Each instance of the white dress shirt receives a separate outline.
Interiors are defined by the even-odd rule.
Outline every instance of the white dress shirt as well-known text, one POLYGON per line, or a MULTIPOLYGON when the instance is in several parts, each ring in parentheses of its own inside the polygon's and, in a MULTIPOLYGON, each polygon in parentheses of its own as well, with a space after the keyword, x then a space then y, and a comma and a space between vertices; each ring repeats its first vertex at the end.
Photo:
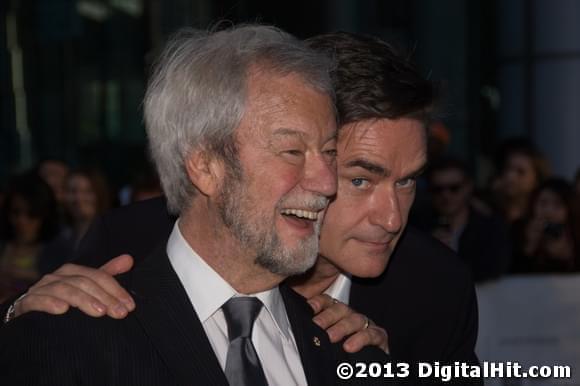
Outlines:
POLYGON ((347 305, 349 304, 350 296, 351 285, 352 281, 351 280, 350 275, 346 275, 341 272, 329 288, 328 287, 324 293, 337 300, 347 305))
MULTIPOLYGON (((167 253, 171 264, 184 287, 194 309, 201 322, 222 369, 225 369, 227 353, 229 343, 226 321, 221 307, 229 298, 237 296, 245 296, 238 293, 191 248, 180 232, 177 220, 167 243, 167 253)), ((255 321, 251 338, 261 362, 269 385, 307 385, 306 379, 299 354, 286 311, 279 289, 276 287, 270 290, 250 295, 261 300, 264 305, 255 321)))

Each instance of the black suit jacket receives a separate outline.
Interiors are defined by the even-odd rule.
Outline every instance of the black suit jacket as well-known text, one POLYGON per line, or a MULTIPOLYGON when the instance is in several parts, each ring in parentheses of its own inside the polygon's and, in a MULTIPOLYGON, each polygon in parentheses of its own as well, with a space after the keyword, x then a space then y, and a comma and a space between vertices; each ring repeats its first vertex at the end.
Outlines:
POLYGON ((391 355, 397 360, 409 362, 434 361, 451 363, 455 361, 477 363, 474 349, 477 337, 478 318, 475 291, 467 268, 450 249, 430 236, 412 227, 408 227, 390 261, 386 271, 380 277, 373 279, 353 278, 350 301, 351 307, 365 314, 388 332, 391 355))
MULTIPOLYGON (((495 279, 507 273, 511 260, 511 247, 508 227, 502 219, 495 214, 486 214, 475 208, 470 206, 467 222, 460 235, 457 253, 470 269, 473 279, 476 283, 495 279)), ((415 224, 426 232, 430 233, 440 227, 439 216, 433 208, 425 208, 422 213, 416 215, 415 224)))
MULTIPOLYGON (((200 322, 184 290, 165 253, 164 245, 119 280, 131 292, 136 302, 136 310, 125 319, 91 318, 74 309, 61 317, 38 313, 29 313, 6 325, 0 333, 0 384, 5 385, 185 385, 227 385, 227 381, 200 322)), ((303 298, 283 284, 280 288, 309 385, 330 385, 339 383, 336 376, 336 365, 343 361, 385 361, 388 357, 375 347, 354 355, 345 354, 339 344, 331 344, 325 332, 312 322, 312 311, 303 298)), ((365 384, 372 383, 354 381, 350 384, 365 384)))
POLYGON ((498 216, 494 214, 490 215, 484 214, 471 207, 467 224, 460 237, 458 252, 459 256, 464 259, 471 269, 474 281, 481 282, 488 280, 496 279, 507 273, 511 262, 511 256, 512 254, 509 236, 510 232, 504 221, 498 216))

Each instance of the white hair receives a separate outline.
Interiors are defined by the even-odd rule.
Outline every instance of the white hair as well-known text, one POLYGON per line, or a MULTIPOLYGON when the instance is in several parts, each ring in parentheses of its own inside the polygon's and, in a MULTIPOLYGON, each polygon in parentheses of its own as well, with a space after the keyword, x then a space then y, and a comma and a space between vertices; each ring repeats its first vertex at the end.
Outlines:
POLYGON ((243 25, 216 32, 211 32, 188 29, 181 30, 169 41, 156 65, 145 95, 144 106, 145 120, 151 154, 158 171, 170 212, 177 214, 186 208, 197 191, 190 181, 185 168, 185 160, 192 150, 201 148, 221 157, 229 164, 238 162, 234 131, 241 121, 245 108, 246 86, 250 66, 257 65, 281 75, 296 73, 315 89, 328 95, 334 100, 333 88, 329 74, 334 64, 329 58, 308 48, 294 37, 275 27, 256 25, 243 25))

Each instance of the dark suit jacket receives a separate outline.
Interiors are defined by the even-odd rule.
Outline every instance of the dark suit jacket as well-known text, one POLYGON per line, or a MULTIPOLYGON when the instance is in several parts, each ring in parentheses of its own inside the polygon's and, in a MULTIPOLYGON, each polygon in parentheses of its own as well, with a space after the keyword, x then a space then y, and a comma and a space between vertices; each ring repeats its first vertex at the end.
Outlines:
POLYGON ((477 363, 474 349, 477 337, 478 315, 474 287, 466 267, 451 250, 430 236, 409 226, 401 239, 384 274, 374 279, 353 278, 351 290, 350 304, 355 310, 364 313, 376 323, 388 330, 390 351, 394 359, 409 362, 429 361, 450 362, 455 361, 477 363))
MULTIPOLYGON (((61 317, 38 313, 29 313, 6 325, 0 333, 0 385, 145 385, 227 385, 227 381, 200 322, 184 290, 165 253, 164 245, 119 280, 131 292, 136 302, 136 310, 122 321, 105 318, 91 318, 74 309, 61 317)), ((325 332, 312 323, 312 311, 303 298, 283 284, 280 288, 309 385, 329 385, 339 383, 336 376, 336 364, 345 361, 384 361, 389 358, 377 348, 368 348, 356 355, 346 355, 339 344, 331 344, 325 332)), ((355 380, 351 384, 363 384, 355 380)))
POLYGON ((511 257, 510 232, 504 221, 499 216, 483 214, 471 207, 467 224, 460 237, 458 253, 466 262, 471 268, 474 281, 481 282, 488 280, 496 279, 507 273, 511 262, 511 257))
MULTIPOLYGON (((460 235, 457 253, 470 268, 474 282, 480 282, 495 279, 507 273, 511 259, 511 247, 508 227, 502 219, 494 214, 485 214, 475 208, 471 207, 466 225, 460 235)), ((437 221, 439 217, 433 208, 428 208, 416 216, 415 223, 421 229, 430 233, 441 225, 437 221)))

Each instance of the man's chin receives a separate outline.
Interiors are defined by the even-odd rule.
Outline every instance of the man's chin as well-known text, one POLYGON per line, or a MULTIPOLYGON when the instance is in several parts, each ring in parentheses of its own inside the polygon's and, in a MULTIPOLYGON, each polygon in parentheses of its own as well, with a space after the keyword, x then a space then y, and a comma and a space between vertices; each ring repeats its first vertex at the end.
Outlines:
POLYGON ((385 258, 386 257, 377 258, 379 257, 364 257, 357 260, 357 264, 349 269, 345 271, 351 274, 356 277, 363 278, 375 278, 381 275, 385 271, 387 266, 390 259, 389 257, 385 258))
POLYGON ((273 256, 263 256, 256 258, 256 263, 270 272, 283 277, 287 277, 299 275, 304 273, 314 266, 318 255, 316 251, 312 250, 305 254, 304 251, 299 251, 302 253, 289 253, 287 252, 281 255, 273 256))

